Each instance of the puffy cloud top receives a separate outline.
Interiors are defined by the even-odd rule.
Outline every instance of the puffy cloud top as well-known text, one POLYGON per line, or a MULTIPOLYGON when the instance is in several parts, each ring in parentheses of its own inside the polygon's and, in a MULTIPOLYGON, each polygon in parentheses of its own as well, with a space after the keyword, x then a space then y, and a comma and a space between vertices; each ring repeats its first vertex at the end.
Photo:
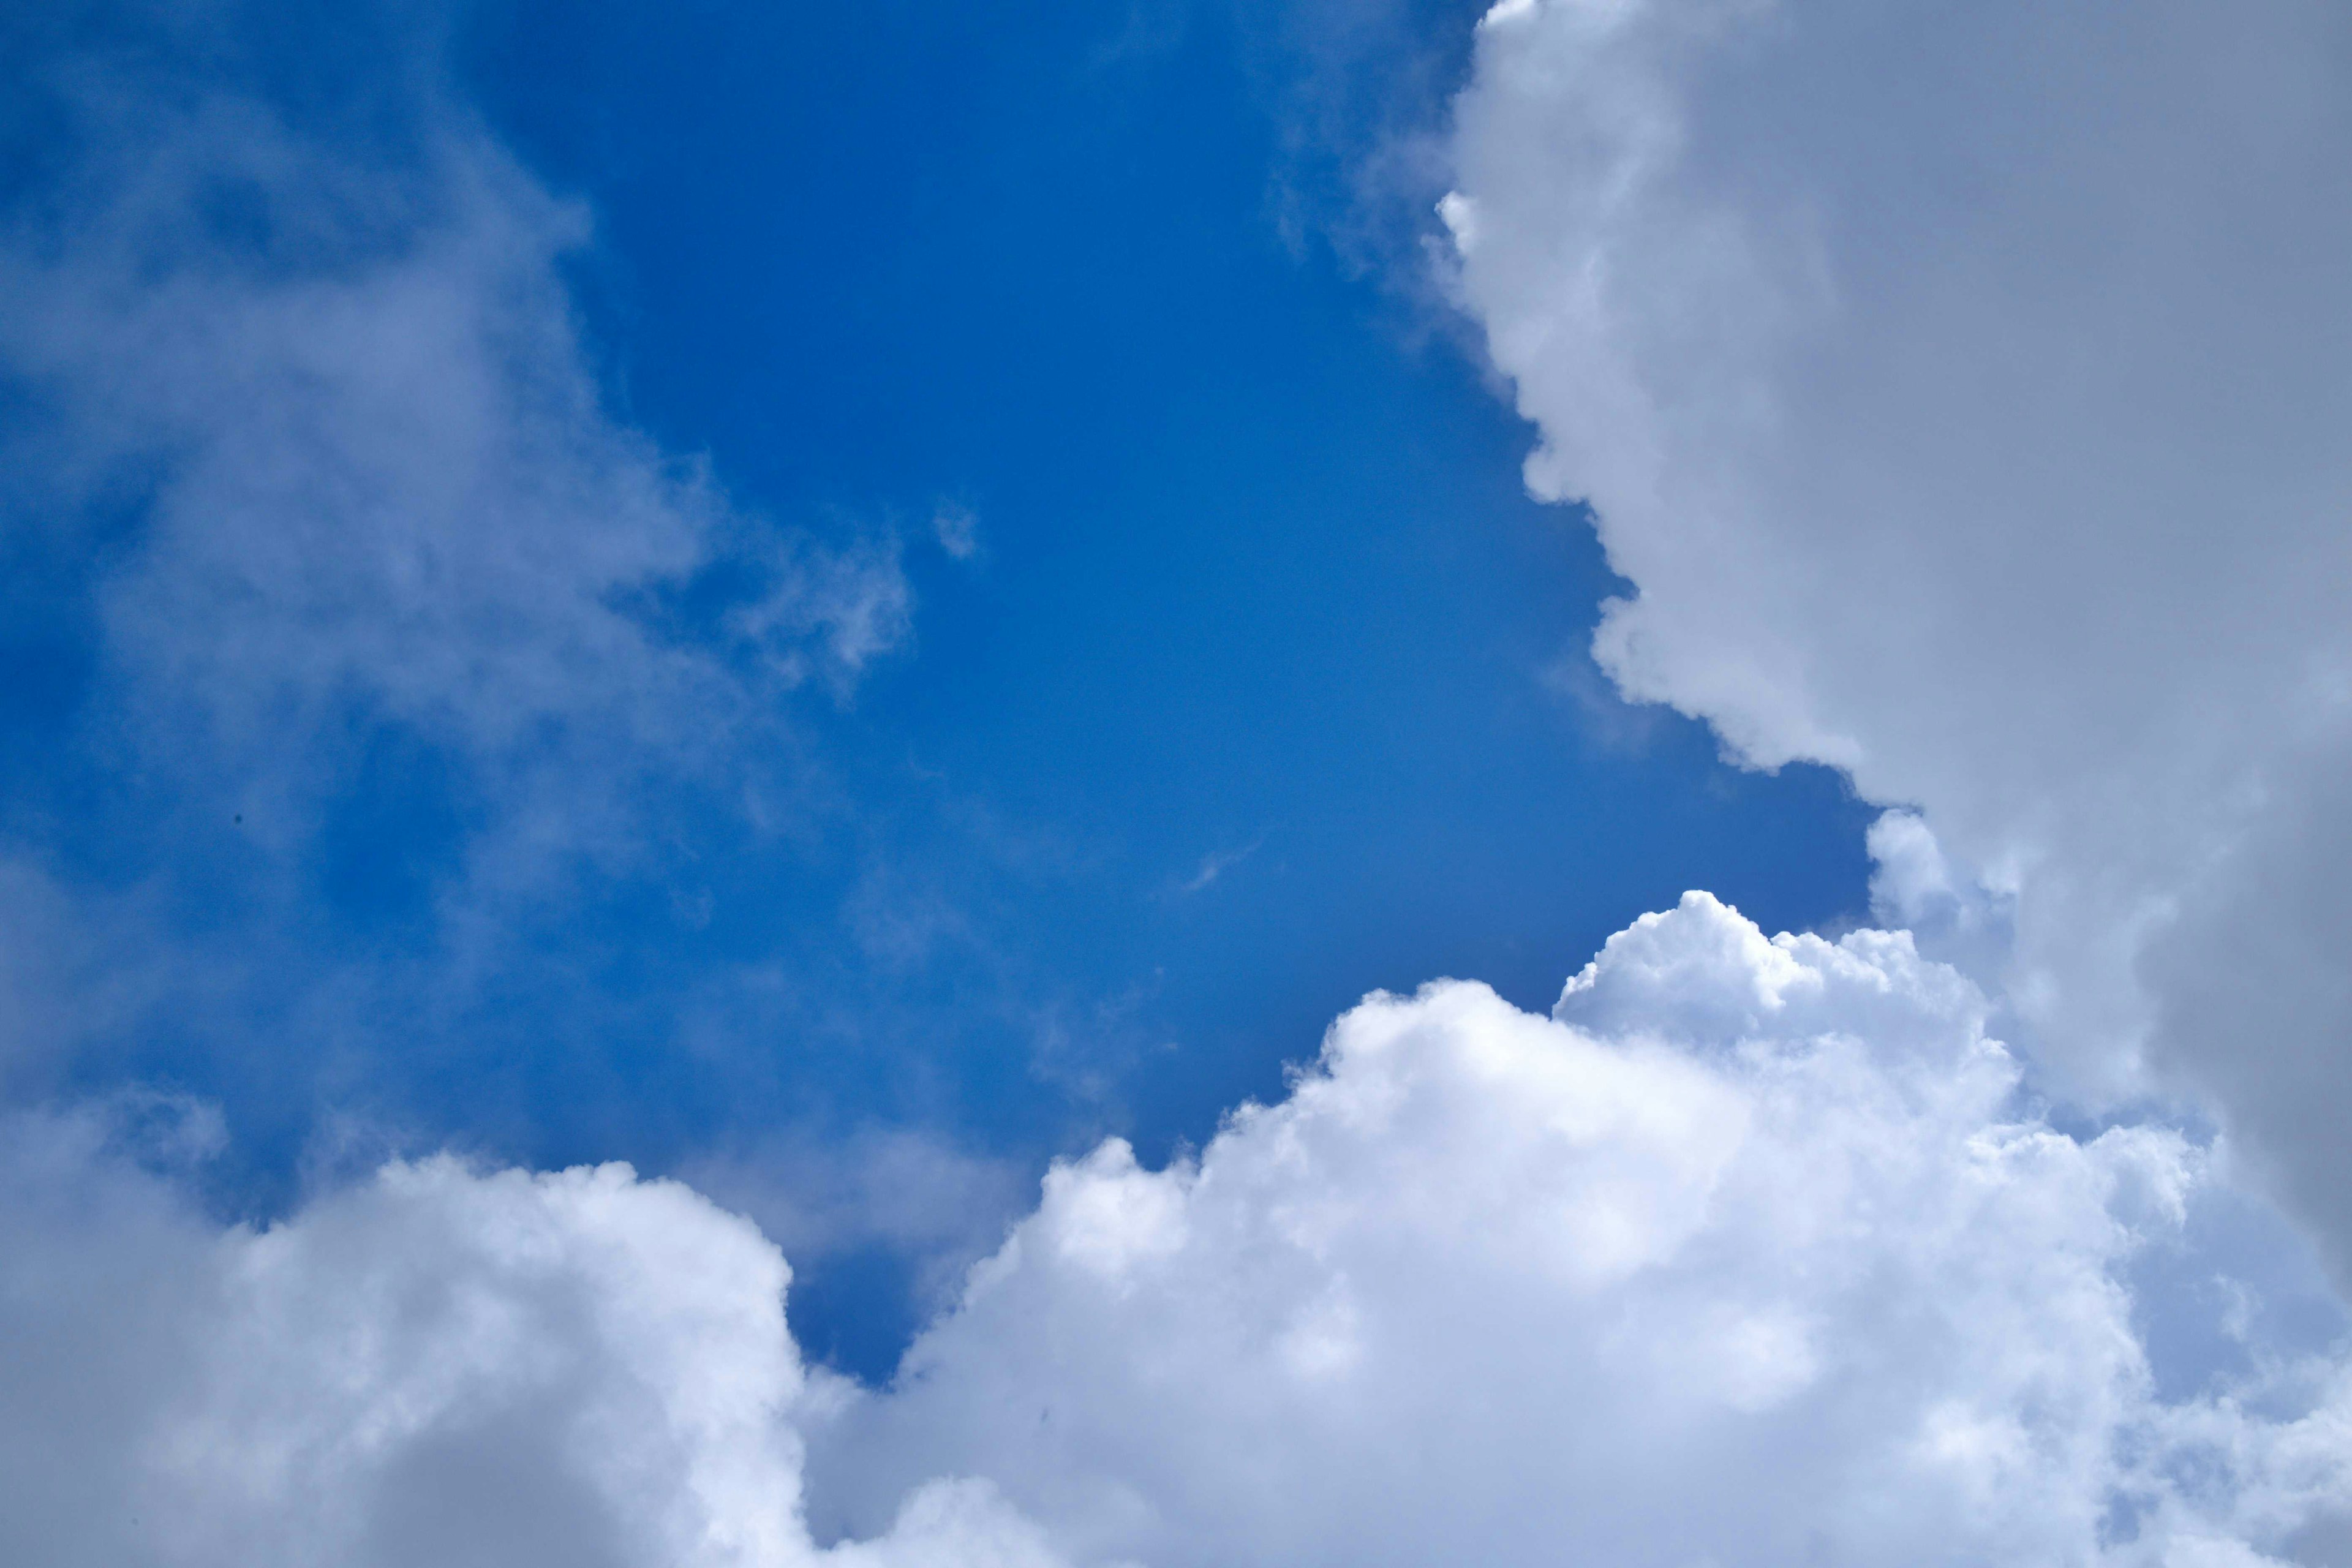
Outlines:
POLYGON ((2199 1542, 2284 1533, 2277 1519, 2343 1487, 2338 1461, 2280 1480, 2280 1447, 2314 1427, 2253 1422, 2225 1402, 2160 1402, 2126 1275, 2143 1249, 2174 1246, 2208 1179, 2205 1156, 2166 1130, 2124 1127, 2083 1142, 2012 1110, 2016 1065, 1984 1032, 1981 995, 1896 933, 1768 939, 1734 911, 1700 893, 1620 934, 1569 987, 1557 1019, 1524 1015, 1479 984, 1441 982, 1409 998, 1379 994, 1339 1021, 1286 1101, 1242 1109, 1195 1162, 1148 1172, 1116 1141, 1049 1176, 1042 1206, 974 1276, 961 1306, 913 1348, 891 1393, 855 1403, 814 1449, 820 1516, 876 1527, 904 1488, 933 1473, 985 1473, 1083 1561, 1123 1556, 1158 1564, 1609 1562, 1613 1563, 2189 1562, 2199 1542), (2209 1487, 2179 1485, 2182 1466, 2208 1467, 2209 1487))

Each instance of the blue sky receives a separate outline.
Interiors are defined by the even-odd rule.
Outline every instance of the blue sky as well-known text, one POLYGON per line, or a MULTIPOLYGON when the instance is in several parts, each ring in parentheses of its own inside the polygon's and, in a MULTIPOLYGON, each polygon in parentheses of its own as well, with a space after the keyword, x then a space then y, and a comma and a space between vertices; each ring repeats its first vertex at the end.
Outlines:
POLYGON ((1800 0, 1159 0, 983 8, 81 0, 0 14, 0 1555, 47 1563, 1109 1568, 1111 1564, 1984 1563, 2325 1568, 2352 1542, 2351 1105, 2352 760, 2351 24, 2318 0, 2098 12, 1800 0))
MULTIPOLYGON (((130 1076, 218 1100, 236 1138, 215 1177, 231 1212, 272 1213, 328 1126, 356 1117, 400 1149, 447 1143, 540 1164, 624 1157, 659 1172, 786 1128, 819 1139, 872 1123, 915 1128, 1025 1169, 1118 1131, 1160 1158, 1243 1099, 1274 1097, 1334 1014, 1370 990, 1468 973, 1538 1006, 1612 929, 1704 881, 1774 930, 1856 920, 1865 906, 1864 809, 1824 770, 1735 771, 1699 725, 1616 703, 1580 646, 1612 582, 1580 510, 1529 501, 1516 474, 1528 440, 1434 302, 1370 271, 1334 163, 1355 150, 1300 143, 1314 103, 1286 40, 1212 7, 1122 18, 1076 5, 949 18, 926 6, 832 13, 602 6, 555 14, 518 6, 386 25, 420 88, 324 17, 232 26, 228 75, 327 145, 398 166, 418 93, 460 106, 590 225, 561 261, 600 398, 669 452, 698 455, 745 515, 897 552, 912 594, 911 632, 854 685, 797 702, 790 829, 750 834, 721 789, 672 789, 648 803, 684 853, 522 908, 495 965, 451 998, 436 896, 470 831, 445 747, 360 715, 339 742, 343 764, 284 882, 222 895, 219 830, 139 832, 173 808, 170 763, 125 775, 106 752, 110 700, 75 605, 92 558, 64 561, 13 652, 16 833, 68 879, 163 889, 166 931, 268 927, 275 960, 226 997, 168 1000, 71 1070, 84 1092, 130 1076), (334 985, 372 994, 341 1050, 298 1037, 334 985), (940 517, 969 519, 969 554, 941 547, 940 517)), ((804 1264, 803 1333, 877 1375, 916 1321, 893 1265, 872 1255, 804 1264)), ((1459 78, 1469 16, 1428 16, 1372 68, 1459 78)), ((109 526, 136 549, 138 498, 109 526)))

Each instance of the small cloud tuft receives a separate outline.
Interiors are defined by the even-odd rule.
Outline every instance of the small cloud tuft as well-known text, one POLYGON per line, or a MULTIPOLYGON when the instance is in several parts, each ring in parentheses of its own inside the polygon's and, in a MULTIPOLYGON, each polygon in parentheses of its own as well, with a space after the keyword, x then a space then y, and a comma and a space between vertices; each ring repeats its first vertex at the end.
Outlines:
POLYGON ((950 557, 960 562, 969 562, 977 556, 981 549, 978 519, 972 509, 952 501, 942 501, 933 512, 932 530, 939 545, 950 557))

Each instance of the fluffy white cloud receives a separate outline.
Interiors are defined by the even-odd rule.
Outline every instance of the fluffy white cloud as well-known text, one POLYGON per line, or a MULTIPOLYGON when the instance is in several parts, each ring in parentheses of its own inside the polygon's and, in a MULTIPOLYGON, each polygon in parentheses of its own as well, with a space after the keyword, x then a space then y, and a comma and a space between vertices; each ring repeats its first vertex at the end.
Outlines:
POLYGON ((2293 1270, 2221 1243, 2258 1232, 2204 1150, 2159 1127, 2072 1138, 2025 1114, 1978 990, 1894 933, 1771 939, 1704 894, 1621 932, 1543 1018, 1453 981, 1351 1011, 1281 1104, 1244 1107, 1196 1160, 1149 1172, 1117 1141, 1049 1174, 1042 1201, 878 1393, 803 1366, 786 1329, 784 1259, 751 1224, 623 1167, 484 1173, 446 1158, 395 1165, 267 1229, 212 1226, 118 1147, 143 1136, 151 1158, 201 1156, 168 1105, 105 1119, 18 1116, 0 1148, 0 1556, 59 1564, 866 1564, 1553 1563, 2260 1563, 2309 1546, 2352 1509, 2352 1373, 2326 1354, 2340 1312, 2282 1334, 2293 1270))
POLYGON ((8 1461, 0 1554, 25 1563, 236 1564, 782 1565, 835 1560, 845 1568, 1045 1567, 1051 1556, 979 1481, 923 1488, 883 1538, 820 1554, 801 1527, 799 1424, 843 1396, 835 1381, 803 1368, 784 1324, 784 1259, 756 1229, 676 1184, 639 1181, 625 1167, 479 1173, 446 1158, 397 1165, 267 1230, 215 1230, 187 1210, 168 1186, 106 1152, 95 1120, 16 1117, 8 1127, 0 1310, 7 1344, 0 1446, 8 1461))
POLYGON ((984 1474, 1082 1560, 1121 1555, 1157 1564, 1608 1562, 1624 1563, 2244 1562, 2352 1491, 2340 1376, 2323 1367, 2292 1418, 2263 1421, 2210 1391, 2161 1399, 2129 1278, 2147 1249, 2178 1248, 2210 1181, 2210 1156, 2159 1128, 2121 1128, 2078 1142, 2018 1111, 2012 1060, 1984 1031, 1981 994, 1895 933, 1774 939, 1697 893, 1617 936, 1543 1019, 1465 983, 1372 999, 1340 1020, 1285 1102, 1241 1110, 1195 1163, 1146 1172, 1118 1142, 1052 1173, 1041 1208, 973 1278, 961 1306, 915 1346, 889 1394, 852 1403, 814 1449, 821 1523, 873 1529, 924 1476, 984 1474))
POLYGON ((1979 916, 1964 955, 2014 924, 2000 987, 2063 1087, 2092 1097, 2144 1089, 2147 1064, 2188 1070, 2287 1170, 2306 1206, 2347 1237, 2347 1144, 2330 1131, 2352 1106, 2352 1007, 2332 954, 2352 938, 2352 847, 2342 835, 2352 693, 2352 20, 2324 0, 2087 7, 1785 0, 1510 0, 1486 17, 1452 132, 1454 285, 1542 437, 1527 472, 1538 495, 1589 500, 1612 561, 1636 591, 1607 609, 1594 651, 1626 692, 1710 720, 1735 752, 1764 766, 1805 757, 1846 767, 1869 798, 1922 807, 1979 916))

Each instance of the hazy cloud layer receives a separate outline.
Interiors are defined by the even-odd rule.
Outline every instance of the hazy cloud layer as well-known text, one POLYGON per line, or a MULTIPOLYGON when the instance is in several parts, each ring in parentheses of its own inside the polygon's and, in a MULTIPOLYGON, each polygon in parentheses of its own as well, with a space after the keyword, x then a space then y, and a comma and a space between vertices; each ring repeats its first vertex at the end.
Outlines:
POLYGON ((0 276, 12 298, 0 357, 43 413, 16 440, 16 529, 61 531, 108 567, 92 588, 104 671, 130 716, 125 745, 211 807, 236 805, 257 837, 298 840, 374 731, 390 731, 445 753, 461 811, 479 827, 476 869, 512 879, 549 854, 623 855, 643 829, 625 817, 635 785, 736 764, 751 732, 773 729, 778 695, 816 676, 842 684, 905 637, 908 593, 889 548, 838 552, 733 511, 698 461, 671 457, 606 412, 576 331, 558 260, 587 237, 585 214, 550 196, 459 112, 425 103, 397 153, 297 132, 264 106, 227 93, 100 92, 69 78, 58 92, 85 149, 47 203, 23 205, 0 253, 0 276), (101 521, 128 513, 129 539, 102 551, 101 521))
POLYGON ((2328 952, 2352 940, 2343 820, 2352 707, 2352 34, 2342 7, 2298 0, 2095 8, 1683 0, 1509 0, 1482 24, 1473 79, 1454 106, 1453 284, 1542 437, 1527 472, 1538 495, 1587 500, 1633 595, 1608 607, 1594 651, 1627 693, 1706 718, 1751 763, 1811 758, 1845 767, 1870 798, 1918 807, 1952 863, 1943 919, 1973 908, 1960 954, 1984 959, 2059 1087, 2095 1098, 2143 1089, 2150 1063, 2209 1090, 2342 1239, 2345 1142, 2307 1124, 2347 1110, 2352 1004, 2328 952))
POLYGON ((348 123, 245 90, 207 20, 137 15, 116 22, 161 31, 153 50, 34 51, 11 78, 47 138, 0 206, 0 552, 12 611, 51 647, 61 713, 41 777, 9 805, 0 925, 24 931, 0 984, 11 1056, 55 1060, 81 1043, 165 1029, 247 1042, 258 1016, 278 1043, 247 1052, 259 1059, 303 1050, 361 1078, 371 1033, 457 1006, 538 930, 571 917, 582 889, 665 869, 713 837, 740 842, 797 826, 824 806, 793 704, 847 700, 866 668, 908 640, 911 595, 887 533, 824 539, 735 507, 700 458, 665 451, 612 408, 562 271, 590 233, 584 211, 551 195, 432 81, 431 60, 388 60, 362 84, 380 100, 348 123), (408 921, 404 942, 340 945, 341 920, 408 921))

